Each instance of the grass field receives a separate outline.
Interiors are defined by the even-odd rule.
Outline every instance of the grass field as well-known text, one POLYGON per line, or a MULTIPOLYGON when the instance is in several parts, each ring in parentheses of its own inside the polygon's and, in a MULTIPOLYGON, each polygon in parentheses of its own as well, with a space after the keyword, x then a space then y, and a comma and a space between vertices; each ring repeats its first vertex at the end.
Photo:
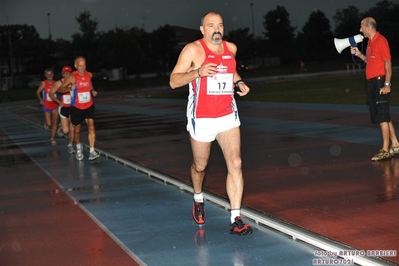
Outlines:
MULTIPOLYGON (((366 103, 366 90, 367 82, 364 75, 347 75, 349 76, 311 78, 307 79, 284 81, 274 82, 259 84, 254 83, 249 85, 251 92, 246 96, 242 97, 236 96, 237 101, 256 101, 279 102, 304 103, 342 104, 353 104, 360 105, 366 103)), ((153 97, 166 98, 173 98, 186 99, 188 94, 187 89, 177 89, 176 92, 153 95, 153 97)), ((395 86, 393 85, 392 92, 390 98, 391 105, 399 105, 399 93, 395 91, 395 86)), ((398 84, 399 82, 399 72, 395 75, 393 75, 392 84, 398 84)))
MULTIPOLYGON (((298 74, 298 68, 274 68, 240 73, 243 79, 247 79, 251 90, 250 94, 244 97, 236 97, 237 101, 257 101, 280 102, 311 103, 340 104, 365 104, 366 100, 366 90, 367 82, 363 73, 355 74, 349 74, 337 77, 300 78, 302 79, 260 83, 250 82, 251 78, 274 75, 291 74, 298 74)), ((109 92, 122 90, 134 93, 135 88, 147 88, 157 86, 168 86, 169 78, 163 78, 141 79, 124 81, 94 82, 95 88, 104 91, 109 92)), ((14 89, 0 92, 0 102, 36 99, 35 93, 36 89, 14 89)), ((187 88, 181 88, 165 93, 153 94, 152 97, 163 98, 171 98, 186 99, 188 94, 187 88)), ((393 85, 390 100, 392 105, 399 106, 399 94, 396 90, 399 86, 399 72, 394 72, 391 82, 393 85)), ((324 70, 323 68, 314 66, 311 72, 315 73, 319 70, 324 70)), ((342 64, 340 64, 341 69, 342 71, 342 64)))

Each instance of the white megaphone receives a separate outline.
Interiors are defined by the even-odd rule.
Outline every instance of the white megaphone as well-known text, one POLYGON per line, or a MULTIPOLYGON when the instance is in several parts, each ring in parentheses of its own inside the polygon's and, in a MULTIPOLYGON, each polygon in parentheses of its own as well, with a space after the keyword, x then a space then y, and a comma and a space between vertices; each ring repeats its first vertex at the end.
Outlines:
POLYGON ((350 46, 355 47, 358 45, 356 44, 362 42, 364 38, 363 35, 359 34, 357 35, 343 39, 340 39, 334 38, 334 42, 336 50, 340 53, 346 48, 350 46))

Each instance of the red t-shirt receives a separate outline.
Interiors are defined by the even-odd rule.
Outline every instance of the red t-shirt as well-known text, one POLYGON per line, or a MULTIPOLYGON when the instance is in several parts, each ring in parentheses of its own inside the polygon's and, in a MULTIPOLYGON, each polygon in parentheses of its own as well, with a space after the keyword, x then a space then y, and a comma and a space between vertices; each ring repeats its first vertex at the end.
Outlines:
POLYGON ((386 38, 378 32, 374 35, 373 39, 368 41, 368 45, 366 53, 367 60, 366 71, 366 78, 369 79, 379 76, 385 76, 385 61, 390 61, 391 59, 390 50, 388 42, 386 38))

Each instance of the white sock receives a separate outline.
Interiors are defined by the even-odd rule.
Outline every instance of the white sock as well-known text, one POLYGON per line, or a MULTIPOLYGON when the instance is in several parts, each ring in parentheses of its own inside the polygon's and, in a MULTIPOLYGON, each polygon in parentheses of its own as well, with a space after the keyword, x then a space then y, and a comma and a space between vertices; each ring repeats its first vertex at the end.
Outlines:
POLYGON ((82 145, 80 144, 76 144, 76 148, 77 150, 81 150, 82 149, 82 145))
POLYGON ((234 223, 235 222, 235 218, 238 216, 240 216, 240 209, 232 209, 231 212, 231 223, 234 223))
POLYGON ((194 201, 196 202, 200 202, 202 203, 204 199, 203 194, 202 192, 198 194, 194 193, 194 201))
POLYGON ((94 152, 94 147, 90 147, 90 153, 94 152))

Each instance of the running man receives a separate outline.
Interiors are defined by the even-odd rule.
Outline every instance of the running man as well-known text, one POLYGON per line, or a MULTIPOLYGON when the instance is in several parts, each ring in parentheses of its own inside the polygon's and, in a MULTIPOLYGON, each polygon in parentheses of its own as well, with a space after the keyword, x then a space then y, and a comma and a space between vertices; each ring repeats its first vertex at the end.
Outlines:
POLYGON ((58 111, 61 122, 61 129, 63 134, 68 134, 68 152, 72 154, 76 153, 72 146, 74 138, 74 129, 70 120, 70 113, 71 99, 70 92, 68 91, 64 93, 57 93, 59 88, 66 78, 70 76, 72 71, 71 67, 65 65, 62 69, 62 74, 63 78, 55 83, 50 92, 50 96, 52 100, 58 104, 58 111), (59 95, 60 99, 56 96, 59 95))
POLYGON ((53 70, 49 68, 44 71, 46 79, 41 82, 36 92, 36 95, 39 100, 39 102, 42 106, 42 109, 44 113, 45 122, 44 127, 46 130, 51 129, 51 134, 50 141, 52 145, 56 145, 55 136, 57 130, 58 114, 57 110, 58 104, 51 99, 50 95, 50 91, 53 86, 56 82, 53 78, 54 78, 54 74, 53 70))
POLYGON ((192 214, 194 221, 198 224, 205 224, 204 197, 202 191, 203 182, 207 165, 209 160, 212 142, 216 139, 224 155, 228 171, 226 183, 226 188, 231 208, 230 233, 241 235, 252 234, 251 226, 243 222, 240 215, 244 185, 241 156, 240 121, 234 95, 235 87, 239 96, 243 96, 249 93, 250 89, 241 79, 236 70, 236 62, 235 57, 237 50, 236 44, 223 41, 224 26, 222 16, 215 12, 209 12, 202 17, 200 29, 204 37, 186 45, 179 57, 176 65, 170 76, 170 86, 174 89, 189 84, 189 99, 187 107, 187 129, 190 135, 193 158, 191 172, 194 194, 194 200, 192 214))
POLYGON ((85 119, 88 129, 88 139, 90 151, 89 154, 89 160, 94 160, 99 158, 99 154, 94 149, 96 137, 94 119, 94 111, 95 111, 93 99, 98 93, 93 89, 92 80, 92 73, 86 71, 86 59, 79 55, 74 61, 74 66, 76 69, 71 75, 66 78, 58 90, 61 94, 70 90, 71 100, 70 115, 72 124, 74 128, 74 137, 76 144, 76 159, 80 161, 84 159, 83 151, 83 147, 80 141, 81 124, 85 119))

